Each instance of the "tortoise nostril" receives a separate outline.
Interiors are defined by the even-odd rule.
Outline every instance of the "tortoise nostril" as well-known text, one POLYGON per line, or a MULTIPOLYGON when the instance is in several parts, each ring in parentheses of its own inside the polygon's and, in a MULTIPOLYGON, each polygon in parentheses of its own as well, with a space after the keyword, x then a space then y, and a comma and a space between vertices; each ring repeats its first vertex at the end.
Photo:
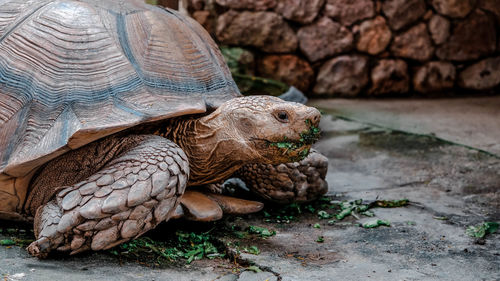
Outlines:
POLYGON ((310 108, 309 113, 309 118, 307 119, 311 120, 313 126, 318 126, 321 116, 320 112, 315 108, 310 108))

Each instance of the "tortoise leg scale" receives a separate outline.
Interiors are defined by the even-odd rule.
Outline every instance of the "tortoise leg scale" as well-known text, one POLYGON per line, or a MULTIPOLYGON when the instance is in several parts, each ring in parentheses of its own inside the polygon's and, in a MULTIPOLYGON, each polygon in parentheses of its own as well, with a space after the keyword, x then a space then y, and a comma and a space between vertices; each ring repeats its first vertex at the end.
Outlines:
POLYGON ((147 135, 135 139, 134 146, 117 155, 91 176, 71 186, 65 186, 46 203, 37 208, 34 225, 36 240, 28 246, 28 250, 33 256, 44 257, 52 250, 69 251, 73 254, 90 249, 95 250, 104 250, 139 236, 172 216, 185 189, 189 174, 189 168, 186 155, 176 144, 162 137, 147 135))

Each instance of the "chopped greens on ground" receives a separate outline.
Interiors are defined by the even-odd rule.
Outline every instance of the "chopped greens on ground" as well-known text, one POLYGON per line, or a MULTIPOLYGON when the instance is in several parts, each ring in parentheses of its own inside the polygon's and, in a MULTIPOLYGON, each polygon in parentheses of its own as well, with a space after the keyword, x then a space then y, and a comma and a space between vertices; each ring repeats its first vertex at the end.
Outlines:
POLYGON ((499 223, 495 222, 485 222, 481 224, 476 226, 469 226, 466 230, 466 234, 472 237, 479 238, 484 238, 486 235, 494 233, 498 230, 499 226, 499 223))
POLYGON ((318 236, 318 237, 315 241, 319 243, 323 243, 324 241, 324 236, 318 236))
POLYGON ((142 237, 122 244, 110 250, 111 254, 133 260, 150 265, 154 265, 159 266, 182 259, 188 264, 195 260, 206 258, 210 259, 224 257, 224 254, 219 252, 217 248, 212 244, 210 235, 206 233, 197 234, 192 232, 188 233, 187 232, 177 231, 176 233, 177 241, 157 241, 147 237, 142 237))
POLYGON ((450 218, 443 216, 434 216, 433 219, 440 220, 447 220, 450 218))
POLYGON ((373 220, 371 220, 364 223, 362 225, 363 228, 375 228, 381 226, 390 226, 390 222, 385 220, 375 219, 373 220))
POLYGON ((3 246, 11 246, 16 244, 16 242, 14 240, 10 239, 2 239, 4 240, 0 240, 0 245, 3 246))
POLYGON ((254 265, 248 267, 245 269, 252 271, 254 271, 256 273, 262 272, 262 270, 258 267, 254 265))
MULTIPOLYGON (((365 202, 361 199, 349 201, 333 201, 327 197, 323 197, 313 202, 302 204, 294 203, 276 208, 269 208, 264 212, 265 222, 282 223, 289 223, 297 219, 297 217, 305 213, 315 214, 319 220, 328 220, 327 225, 344 225, 341 221, 350 216, 359 219, 363 216, 368 217, 374 217, 375 215, 371 209, 374 208, 393 208, 406 206, 410 203, 408 199, 392 200, 377 200, 365 202)), ((358 224, 366 228, 372 228, 380 226, 390 226, 390 222, 385 220, 375 219, 363 224, 358 224)), ((312 225, 313 228, 321 228, 321 224, 317 223, 312 225)))
POLYGON ((247 229, 248 233, 253 234, 257 234, 261 236, 259 237, 265 238, 270 237, 276 235, 276 231, 274 230, 272 230, 262 227, 250 225, 247 229))
POLYGON ((384 208, 389 208, 402 207, 408 205, 409 201, 408 199, 402 199, 400 200, 377 200, 371 203, 370 202, 371 207, 375 207, 373 206, 384 208))
POLYGON ((34 241, 34 235, 30 225, 30 228, 26 229, 22 227, 16 228, 0 228, 0 233, 8 237, 0 240, 0 246, 18 246, 23 248, 27 246, 34 241))
POLYGON ((244 252, 255 255, 259 255, 260 253, 260 251, 257 246, 251 246, 249 247, 243 247, 242 250, 244 252))

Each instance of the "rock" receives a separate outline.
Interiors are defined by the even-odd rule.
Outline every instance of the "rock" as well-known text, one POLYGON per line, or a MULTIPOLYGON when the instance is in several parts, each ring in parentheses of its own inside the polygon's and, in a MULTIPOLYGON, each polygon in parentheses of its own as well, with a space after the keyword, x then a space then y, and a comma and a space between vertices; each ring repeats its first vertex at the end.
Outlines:
POLYGON ((500 1, 496 0, 480 0, 479 5, 480 8, 484 10, 488 11, 494 14, 497 22, 497 25, 500 26, 500 1))
POLYGON ((313 90, 314 94, 321 95, 352 97, 358 95, 361 90, 369 83, 368 70, 368 61, 367 57, 356 55, 351 56, 345 55, 337 57, 326 62, 320 69, 317 78, 316 84, 313 90))
POLYGON ((215 0, 216 3, 221 6, 233 9, 238 9, 251 10, 262 11, 271 9, 275 7, 276 5, 276 0, 215 0))
POLYGON ((484 90, 492 88, 500 84, 500 56, 496 56, 498 57, 489 58, 482 60, 479 62, 470 66, 461 72, 459 76, 459 85, 466 88, 470 89, 479 90, 484 90))
POLYGON ((476 0, 430 0, 431 4, 437 12, 443 15, 448 16, 454 18, 462 18, 468 15, 474 7, 476 3, 476 0))
POLYGON ((294 55, 269 55, 258 61, 258 72, 260 76, 281 81, 289 85, 292 85, 303 91, 307 91, 309 88, 314 78, 314 72, 308 62, 294 55))
POLYGON ((409 89, 409 83, 408 68, 406 62, 402 60, 383 59, 383 60, 378 61, 377 65, 372 69, 371 76, 372 86, 370 90, 369 89, 369 94, 374 95, 378 95, 396 93, 407 93, 409 89))
POLYGON ((294 52, 297 47, 297 38, 289 25, 278 14, 271 12, 252 12, 246 11, 239 13, 231 10, 221 15, 217 20, 216 35, 219 41, 224 44, 237 45, 253 46, 265 52, 272 52, 279 53, 294 52))
POLYGON ((495 22, 492 17, 481 11, 477 10, 464 20, 455 23, 452 29, 453 31, 451 37, 442 45, 437 49, 436 54, 441 60, 445 60, 464 61, 476 59, 480 57, 492 54, 496 48, 496 39, 495 22))
POLYGON ((445 18, 439 15, 433 15, 430 19, 428 23, 428 27, 432 38, 435 44, 439 44, 438 45, 443 43, 448 39, 450 30, 450 21, 445 18))
POLYGON ((196 11, 203 10, 205 7, 205 0, 187 0, 186 3, 187 9, 191 11, 196 11))
POLYGON ((385 50, 391 39, 392 34, 389 28, 386 24, 385 20, 382 16, 378 16, 372 20, 367 20, 361 23, 359 27, 359 38, 356 47, 359 51, 368 53, 372 55, 378 54, 385 50))
MULTIPOLYGON (((306 96, 299 90, 293 86, 291 86, 288 91, 279 96, 278 97, 286 101, 294 102, 304 104, 306 104, 308 100, 306 96)), ((237 178, 233 178, 236 182, 245 184, 244 183, 244 182, 237 178)), ((226 184, 233 184, 233 182, 229 182, 230 179, 224 182, 224 188, 226 184)))
POLYGON ((396 56, 417 60, 423 61, 427 60, 431 58, 434 52, 434 47, 432 46, 430 38, 427 29, 426 25, 424 23, 420 23, 407 31, 395 37, 390 49, 392 53, 396 56))
POLYGON ((416 91, 424 93, 433 92, 453 88, 456 76, 456 71, 454 65, 450 63, 446 62, 434 61, 436 62, 430 62, 416 69, 413 79, 413 84, 416 91))
POLYGON ((397 30, 401 29, 406 26, 416 21, 426 13, 426 5, 424 0, 385 0, 382 5, 382 9, 384 13, 387 17, 390 25, 392 29, 397 30))
POLYGON ((297 35, 299 42, 300 49, 306 56, 310 62, 315 62, 342 52, 348 51, 352 48, 353 36, 351 32, 346 28, 326 17, 324 17, 314 23, 303 27, 299 29, 297 35))
POLYGON ((215 17, 209 12, 211 11, 203 10, 201 11, 197 11, 193 12, 191 16, 206 29, 208 33, 212 35, 215 33, 215 17))
POLYGON ((306 1, 298 0, 277 0, 277 4, 274 10, 285 18, 289 20, 305 24, 311 23, 315 19, 323 5, 325 0, 310 0, 306 1))
POLYGON ((346 26, 349 26, 358 21, 369 18, 373 17, 375 15, 375 11, 374 4, 372 0, 359 0, 355 1, 349 0, 327 0, 327 3, 325 7, 325 14, 346 26))

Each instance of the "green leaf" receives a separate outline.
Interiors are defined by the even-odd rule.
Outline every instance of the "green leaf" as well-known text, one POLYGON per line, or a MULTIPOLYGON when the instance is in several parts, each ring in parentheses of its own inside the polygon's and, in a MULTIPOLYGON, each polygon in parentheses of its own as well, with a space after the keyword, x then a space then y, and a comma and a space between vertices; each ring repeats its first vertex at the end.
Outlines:
POLYGON ((257 226, 252 226, 252 225, 247 228, 247 231, 252 234, 259 234, 260 236, 265 238, 268 237, 274 236, 276 233, 276 231, 274 230, 270 230, 266 228, 257 226))
POLYGON ((14 241, 10 239, 2 239, 4 240, 0 240, 0 245, 3 246, 11 246, 16 244, 15 241, 14 241))
POLYGON ((341 220, 345 218, 347 216, 351 214, 354 208, 355 207, 350 206, 349 208, 342 209, 342 211, 338 214, 336 216, 337 220, 341 220))
POLYGON ((491 234, 496 232, 497 231, 499 227, 499 223, 495 222, 485 222, 484 225, 485 225, 487 234, 491 234))
POLYGON ((258 267, 254 265, 248 267, 245 269, 252 271, 254 271, 256 273, 262 272, 262 270, 258 267))
POLYGON ((450 218, 443 216, 433 216, 433 219, 440 220, 447 220, 450 218))
POLYGON ((372 211, 366 210, 368 211, 361 212, 361 214, 366 216, 371 217, 375 216, 375 215, 372 211))
POLYGON ((324 241, 324 236, 318 236, 318 237, 315 241, 319 243, 323 243, 324 241))
POLYGON ((313 226, 313 227, 318 229, 321 228, 320 224, 319 223, 315 223, 313 226))
POLYGON ((248 236, 248 232, 242 231, 234 231, 233 233, 237 238, 242 239, 246 238, 248 236))
POLYGON ((409 201, 408 199, 403 199, 399 200, 376 200, 373 204, 378 207, 386 208, 390 208, 401 207, 408 205, 409 201))
POLYGON ((375 228, 381 226, 390 226, 390 222, 385 220, 375 219, 373 220, 371 220, 364 223, 362 225, 363 228, 375 228))
POLYGON ((489 234, 495 233, 498 229, 499 227, 499 223, 495 222, 485 222, 481 224, 476 226, 469 226, 466 230, 466 234, 472 237, 478 238, 482 238, 489 234))
POLYGON ((318 218, 323 219, 328 219, 332 217, 332 215, 331 215, 325 211, 324 210, 320 210, 319 212, 318 210, 317 216, 318 214, 318 218))
POLYGON ((259 255, 260 253, 260 251, 257 246, 252 246, 248 247, 244 247, 243 250, 245 252, 250 253, 248 254, 259 255))

